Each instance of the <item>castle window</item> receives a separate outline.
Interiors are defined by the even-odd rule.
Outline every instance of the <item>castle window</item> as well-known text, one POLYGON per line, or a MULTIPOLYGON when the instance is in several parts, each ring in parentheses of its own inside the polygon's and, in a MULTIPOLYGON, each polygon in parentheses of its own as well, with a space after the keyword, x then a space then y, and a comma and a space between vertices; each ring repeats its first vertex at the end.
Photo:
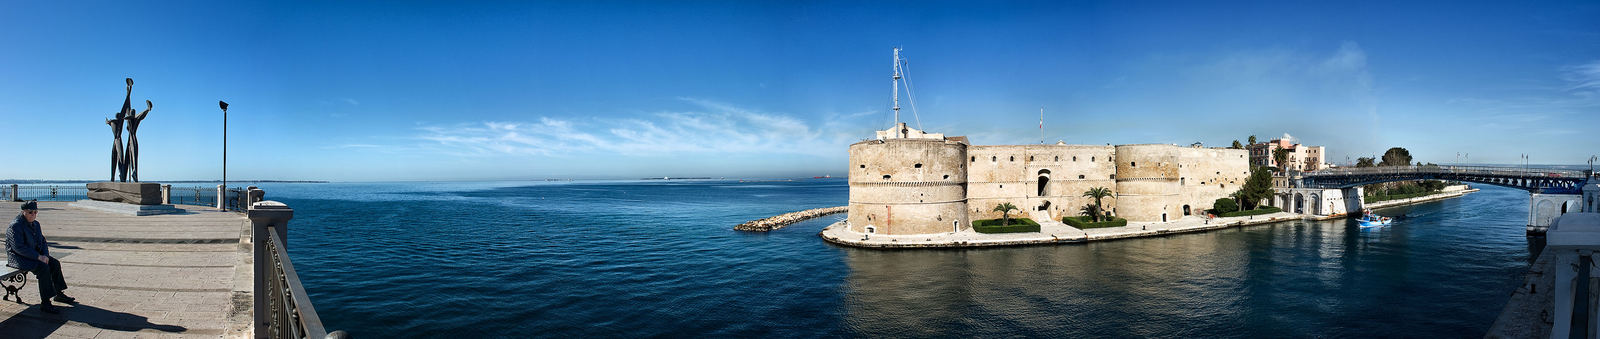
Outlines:
POLYGON ((1077 161, 1077 160, 1076 156, 1073 156, 1071 160, 1075 162, 1077 161))
POLYGON ((976 157, 974 156, 972 157, 971 158, 971 162, 975 162, 976 161, 976 157))
POLYGON ((943 175, 943 179, 949 179, 949 175, 947 174, 945 175, 943 175))
POLYGON ((1059 162, 1059 156, 1055 156, 1054 159, 1054 161, 1059 162))
POLYGON ((991 161, 993 162, 997 161, 997 157, 995 156, 991 156, 991 161))
POLYGON ((1015 159, 1015 156, 1010 156, 1008 161, 1013 161, 1014 163, 1015 159))
POLYGON ((1081 173, 1078 177, 1078 179, 1085 179, 1085 175, 1081 175, 1081 173))
POLYGON ((1115 174, 1111 174, 1110 176, 1109 174, 1109 179, 1115 179, 1115 174))
POLYGON ((1095 161, 1095 157, 1091 157, 1091 160, 1089 161, 1093 162, 1095 161))
POLYGON ((1130 162, 1130 167, 1136 167, 1136 162, 1130 162))
POLYGON ((1224 184, 1220 185, 1221 190, 1222 189, 1225 189, 1226 188, 1226 184, 1224 184))
POLYGON ((883 175, 881 179, 888 180, 892 177, 889 175, 883 175))
POLYGON ((863 164, 861 165, 859 165, 861 169, 864 169, 865 167, 865 165, 863 164))
POLYGON ((922 168, 922 164, 920 163, 916 163, 915 165, 914 163, 914 168, 922 168))
POLYGON ((1034 161, 1034 156, 1029 156, 1028 162, 1029 161, 1034 161))

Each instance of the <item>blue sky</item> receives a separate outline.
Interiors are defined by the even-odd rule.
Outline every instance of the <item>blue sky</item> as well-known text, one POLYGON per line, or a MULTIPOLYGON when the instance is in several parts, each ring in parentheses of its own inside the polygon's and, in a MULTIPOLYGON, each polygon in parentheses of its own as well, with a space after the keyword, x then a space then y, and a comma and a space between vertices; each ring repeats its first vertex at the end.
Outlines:
POLYGON ((1537 163, 1579 164, 1600 150, 1600 3, 1562 2, 965 2, 681 1, 659 2, 170 2, 8 3, 0 10, 0 125, 5 132, 0 179, 96 179, 109 177, 110 130, 102 122, 121 107, 124 77, 135 78, 134 101, 150 99, 156 106, 140 129, 142 177, 148 181, 219 178, 223 119, 215 101, 228 100, 229 178, 351 181, 606 178, 661 176, 778 177, 845 174, 847 145, 890 125, 890 48, 901 45, 916 89, 918 114, 902 119, 934 132, 969 136, 976 145, 1038 143, 1038 108, 1045 107, 1045 139, 1078 144, 1178 143, 1223 146, 1253 134, 1264 140, 1288 133, 1307 144, 1326 145, 1334 162, 1380 154, 1390 146, 1407 147, 1420 162, 1455 162, 1461 152, 1477 163, 1518 163, 1525 152, 1537 163))

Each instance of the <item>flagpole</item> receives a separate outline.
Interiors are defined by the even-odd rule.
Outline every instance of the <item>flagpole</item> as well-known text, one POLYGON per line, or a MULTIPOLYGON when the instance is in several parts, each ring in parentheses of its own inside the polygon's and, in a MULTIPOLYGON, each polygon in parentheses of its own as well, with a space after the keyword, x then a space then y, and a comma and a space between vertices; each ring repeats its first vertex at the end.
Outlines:
POLYGON ((1044 144, 1045 142, 1043 126, 1044 112, 1044 106, 1041 106, 1040 113, 1041 113, 1039 125, 1041 135, 1040 144, 1044 144))

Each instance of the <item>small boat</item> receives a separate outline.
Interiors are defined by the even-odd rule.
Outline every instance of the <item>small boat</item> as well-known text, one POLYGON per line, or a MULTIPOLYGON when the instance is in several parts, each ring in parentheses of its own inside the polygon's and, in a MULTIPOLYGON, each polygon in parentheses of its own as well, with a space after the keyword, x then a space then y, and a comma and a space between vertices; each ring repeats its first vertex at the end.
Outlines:
POLYGON ((1368 209, 1364 214, 1362 218, 1358 219, 1359 226, 1363 228, 1368 228, 1386 226, 1390 225, 1394 219, 1391 218, 1380 216, 1373 213, 1368 209))

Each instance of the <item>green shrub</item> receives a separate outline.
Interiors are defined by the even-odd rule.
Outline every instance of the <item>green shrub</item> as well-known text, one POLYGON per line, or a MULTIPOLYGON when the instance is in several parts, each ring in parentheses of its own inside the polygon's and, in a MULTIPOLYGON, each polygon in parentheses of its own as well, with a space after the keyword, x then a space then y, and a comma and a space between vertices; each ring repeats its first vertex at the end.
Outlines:
POLYGON ((1076 217, 1064 217, 1062 221, 1070 226, 1081 229, 1112 227, 1119 227, 1127 225, 1127 220, 1120 218, 1113 218, 1109 220, 1100 222, 1092 222, 1093 218, 1086 216, 1080 216, 1076 217))
POLYGON ((1013 233, 1040 232, 1041 229, 1039 223, 1027 218, 1011 218, 1009 226, 1002 226, 1002 219, 990 219, 976 220, 972 223, 974 230, 979 233, 1013 233))
POLYGON ((1219 215, 1219 217, 1231 217, 1244 216, 1268 214, 1280 212, 1283 211, 1279 208, 1275 207, 1262 207, 1254 210, 1229 212, 1219 215))
POLYGON ((1239 207, 1236 201, 1231 198, 1220 198, 1215 201, 1213 207, 1213 213, 1220 214, 1238 211, 1239 207))

